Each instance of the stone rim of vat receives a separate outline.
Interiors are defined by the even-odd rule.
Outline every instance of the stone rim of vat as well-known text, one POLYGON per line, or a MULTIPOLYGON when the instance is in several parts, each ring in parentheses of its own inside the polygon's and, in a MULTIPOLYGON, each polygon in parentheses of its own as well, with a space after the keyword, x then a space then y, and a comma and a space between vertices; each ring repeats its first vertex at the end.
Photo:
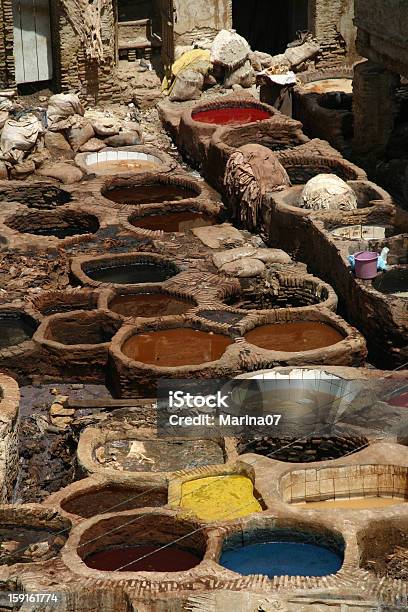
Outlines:
MULTIPOLYGON (((277 270, 273 272, 273 279, 276 279, 279 284, 279 291, 281 287, 299 289, 308 284, 312 285, 312 293, 320 300, 319 294, 327 293, 325 298, 313 304, 306 304, 302 306, 283 306, 280 308, 273 308, 273 310, 291 310, 302 311, 311 307, 319 309, 325 309, 336 312, 338 304, 338 298, 332 286, 314 275, 306 273, 285 272, 285 270, 277 270)), ((256 312, 258 313, 269 312, 272 308, 258 308, 250 309, 240 308, 231 304, 227 305, 235 312, 247 315, 256 312)), ((236 298, 245 297, 242 291, 232 297, 236 298)), ((267 281, 271 284, 271 276, 267 281)), ((270 291, 273 291, 274 287, 271 287, 270 291)), ((223 299, 228 299, 228 295, 227 297, 223 299)))
MULTIPOLYGON (((123 152, 123 159, 126 159, 126 153, 137 153, 141 155, 140 159, 144 161, 149 161, 149 157, 152 158, 150 161, 158 160, 157 167, 153 172, 160 173, 169 172, 175 170, 179 165, 170 155, 159 149, 150 145, 130 145, 132 146, 111 147, 107 147, 96 153, 78 153, 75 157, 75 164, 88 175, 92 174, 96 174, 96 176, 103 177, 105 173, 101 174, 94 173, 90 167, 92 162, 88 162, 89 158, 97 162, 98 158, 101 154, 105 158, 113 155, 117 160, 119 152, 123 152)), ((133 174, 136 172, 127 170, 121 173, 119 169, 113 174, 120 175, 133 174)), ((107 158, 101 161, 109 161, 107 158)))
POLYGON ((88 310, 103 309, 103 306, 97 306, 101 291, 90 288, 84 287, 80 289, 76 288, 69 290, 55 290, 45 291, 32 297, 27 303, 26 309, 29 314, 37 319, 42 320, 46 317, 55 314, 68 313, 75 310, 88 310), (54 310, 62 307, 62 310, 54 310))
POLYGON ((298 81, 295 86, 295 90, 302 91, 302 85, 311 83, 317 81, 323 80, 342 79, 348 79, 352 80, 353 76, 353 69, 345 67, 338 67, 334 68, 329 68, 315 69, 308 71, 297 73, 297 77, 298 81))
POLYGON ((135 509, 146 507, 163 507, 167 505, 167 500, 168 494, 166 481, 161 482, 152 478, 150 482, 147 477, 141 482, 137 479, 122 478, 119 472, 116 479, 111 475, 106 475, 102 473, 91 473, 89 476, 70 484, 47 497, 40 505, 57 509, 60 515, 69 519, 74 524, 81 522, 99 514, 106 514, 112 512, 122 512, 130 511, 121 509, 121 504, 112 503, 112 507, 101 513, 97 512, 89 517, 85 517, 80 514, 77 514, 64 508, 65 504, 72 503, 76 500, 110 488, 120 490, 129 490, 131 500, 134 494, 135 498, 141 496, 145 493, 149 493, 159 496, 165 495, 166 499, 165 503, 157 505, 145 504, 139 506, 135 509))
POLYGON ((225 328, 211 322, 191 316, 181 315, 173 315, 163 322, 161 319, 140 321, 135 324, 124 325, 112 341, 109 351, 113 363, 112 380, 114 386, 119 385, 120 393, 124 392, 127 386, 139 385, 142 380, 152 388, 156 385, 158 379, 165 375, 170 378, 189 377, 200 374, 204 377, 220 378, 234 374, 239 370, 241 345, 234 341, 234 334, 225 328), (132 337, 142 333, 173 329, 188 328, 209 333, 220 334, 231 339, 231 344, 227 346, 221 357, 215 360, 198 364, 188 364, 177 366, 160 366, 131 359, 122 352, 122 348, 126 341, 132 337))
MULTIPOLYGON (((320 466, 316 468, 310 468, 294 469, 281 475, 278 481, 279 494, 283 502, 296 508, 296 504, 310 502, 341 501, 349 499, 363 498, 372 499, 378 497, 397 500, 390 508, 368 508, 364 509, 342 508, 315 508, 314 510, 319 512, 335 512, 360 513, 366 511, 387 514, 388 509, 408 502, 407 486, 408 482, 408 467, 400 465, 375 463, 352 464, 326 467, 321 461, 320 466), (308 482, 314 483, 323 481, 332 482, 332 490, 325 486, 325 492, 319 491, 307 492, 308 482), (405 476, 405 485, 400 487, 396 486, 396 479, 394 475, 405 476), (342 481, 348 477, 352 482, 347 489, 345 482, 339 482, 336 488, 336 478, 342 481), (305 492, 300 493, 295 486, 303 482, 305 486, 305 492), (374 474, 377 485, 369 482, 370 476, 372 480, 374 474), (290 499, 285 499, 290 484, 290 499), (359 488, 357 487, 359 479, 363 481, 359 488), (368 476, 367 485, 364 481, 364 476, 368 476), (307 477, 315 475, 315 479, 307 477), (320 478, 326 474, 327 478, 320 478), (291 489, 295 489, 295 495, 291 489)), ((308 509, 306 505, 299 509, 304 511, 313 510, 313 508, 308 509)))
MULTIPOLYGON (((179 123, 177 129, 177 142, 179 150, 183 152, 195 165, 206 165, 209 141, 214 133, 221 126, 219 125, 195 121, 193 117, 194 113, 207 110, 215 110, 228 107, 237 108, 256 108, 268 112, 270 116, 261 122, 267 122, 276 116, 280 117, 281 113, 273 107, 258 101, 252 96, 241 96, 234 93, 230 95, 218 97, 207 102, 199 101, 192 106, 181 113, 179 123)), ((245 125, 253 125, 249 123, 245 125)))
POLYGON ((1 427, 1 441, 3 448, 0 458, 0 503, 6 503, 12 496, 14 486, 18 473, 18 456, 19 452, 18 443, 19 412, 20 392, 18 384, 14 379, 0 372, 0 405, 1 427))
POLYGON ((152 584, 163 583, 166 579, 172 582, 176 588, 183 590, 184 583, 190 583, 207 575, 208 565, 207 560, 208 552, 214 545, 216 534, 212 532, 201 522, 195 519, 183 518, 176 512, 170 509, 162 508, 148 508, 114 513, 92 517, 83 521, 72 528, 65 546, 61 550, 62 561, 72 574, 90 578, 92 577, 121 583, 141 581, 152 584), (158 542, 161 533, 159 529, 161 524, 160 517, 162 517, 164 522, 174 522, 178 538, 182 528, 188 529, 187 533, 196 532, 200 534, 202 541, 196 548, 200 561, 189 570, 172 572, 144 571, 140 572, 124 571, 107 571, 97 570, 87 567, 84 561, 78 552, 78 548, 83 544, 82 539, 87 541, 86 534, 106 523, 121 521, 126 524, 139 526, 143 517, 154 517, 154 527, 145 532, 149 536, 157 530, 158 536, 153 542, 164 546, 164 542, 158 542))
POLYGON ((69 189, 70 185, 61 186, 57 181, 53 182, 45 180, 38 180, 39 176, 38 179, 28 183, 17 180, 0 180, 0 201, 11 202, 15 202, 30 209, 43 210, 54 210, 59 207, 71 203, 74 198, 69 189), (31 204, 33 195, 28 193, 25 199, 19 195, 25 191, 29 192, 34 189, 42 190, 51 189, 60 194, 65 201, 56 204, 50 207, 42 205, 31 204))
MULTIPOLYGON (((0 505, 0 516, 1 524, 6 528, 11 527, 33 529, 39 529, 50 530, 51 534, 55 529, 54 535, 64 535, 68 538, 72 527, 72 523, 70 519, 61 515, 56 508, 48 508, 41 504, 37 503, 31 503, 29 504, 6 504, 0 505)), ((47 560, 43 560, 26 562, 18 562, 12 565, 1 565, 3 572, 9 578, 14 572, 18 575, 27 571, 30 572, 31 568, 37 571, 42 567, 46 568, 61 557, 61 552, 64 546, 62 545, 55 556, 47 560)))
MULTIPOLYGON (((255 487, 256 473, 254 468, 248 461, 248 463, 238 457, 234 462, 229 462, 223 465, 205 466, 173 472, 168 485, 168 504, 172 509, 177 510, 183 515, 190 516, 195 516, 193 512, 183 508, 181 505, 182 497, 182 488, 185 483, 210 477, 227 476, 244 476, 252 482, 254 488, 253 493, 254 498, 259 502, 264 511, 268 509, 263 497, 262 492, 255 487)), ((234 522, 238 519, 232 518, 231 519, 208 521, 213 524, 234 522)), ((194 517, 202 522, 206 522, 205 520, 194 517)))
POLYGON ((335 149, 326 151, 319 154, 313 151, 313 141, 286 151, 278 151, 275 155, 288 174, 293 186, 304 185, 310 178, 323 173, 334 174, 346 182, 353 181, 367 181, 367 174, 362 169, 340 156, 335 149), (312 175, 305 179, 303 176, 299 182, 294 182, 290 174, 299 168, 302 173, 307 167, 312 175))
MULTIPOLYGON (((96 448, 109 441, 128 439, 165 441, 167 439, 157 438, 157 431, 144 427, 122 431, 108 430, 95 426, 89 426, 82 431, 79 440, 77 450, 77 462, 89 476, 107 479, 111 482, 132 483, 149 486, 166 486, 175 473, 174 471, 136 471, 116 470, 105 466, 96 460, 96 448)), ((224 455, 225 464, 237 459, 236 447, 233 438, 210 439, 219 446, 224 455)), ((192 441, 187 438, 176 437, 179 440, 192 441)))
POLYGON ((260 312, 249 313, 243 322, 239 323, 235 326, 236 332, 243 340, 241 345, 251 349, 249 359, 244 353, 241 357, 241 365, 248 367, 256 360, 265 365, 269 362, 274 363, 280 361, 287 365, 296 365, 319 364, 355 366, 363 365, 367 355, 366 343, 362 334, 343 319, 327 308, 306 307, 300 312, 296 309, 291 308, 260 312), (245 334, 254 329, 266 325, 277 323, 306 322, 307 321, 327 324, 343 335, 343 340, 331 345, 321 348, 295 352, 276 351, 262 348, 249 342, 245 338, 245 334))
MULTIPOLYGON (((65 356, 69 360, 75 360, 81 354, 87 354, 92 355, 95 353, 107 353, 108 349, 113 338, 120 329, 123 323, 122 318, 112 312, 96 308, 93 310, 74 310, 67 312, 56 313, 44 317, 34 335, 33 340, 40 345, 65 356), (98 343, 77 343, 73 344, 63 343, 62 341, 53 339, 53 327, 60 327, 67 323, 71 323, 74 325, 80 320, 87 324, 98 323, 106 323, 111 325, 115 331, 112 332, 111 340, 98 343)), ((78 325, 78 331, 80 334, 80 329, 78 325)))
MULTIPOLYGON (((272 539, 274 535, 284 532, 297 533, 306 537, 300 539, 300 542, 310 540, 309 543, 316 543, 316 538, 320 539, 320 545, 324 545, 335 553, 334 542, 338 545, 339 552, 343 557, 342 565, 336 573, 317 577, 304 575, 300 577, 311 586, 317 587, 326 584, 329 579, 333 585, 346 573, 355 566, 354 551, 355 547, 344 523, 339 527, 334 523, 324 519, 319 520, 314 517, 302 516, 295 516, 285 513, 268 511, 269 513, 253 514, 234 523, 226 524, 223 528, 221 537, 217 539, 216 546, 212 551, 214 559, 218 566, 228 573, 231 579, 243 575, 228 569, 219 564, 224 547, 230 541, 236 539, 237 546, 230 548, 241 548, 251 544, 265 542, 267 538, 272 539), (329 547, 327 539, 331 539, 329 547)), ((282 587, 299 587, 298 576, 279 575, 274 578, 265 577, 267 583, 282 587)), ((247 577, 255 579, 256 575, 252 574, 247 577)))
POLYGON ((129 287, 121 288, 108 288, 100 290, 97 304, 99 309, 107 310, 116 314, 121 317, 124 321, 132 321, 138 319, 158 319, 165 320, 176 315, 154 315, 147 317, 136 315, 126 315, 118 313, 110 308, 111 303, 116 297, 125 296, 130 296, 156 294, 160 294, 179 299, 192 303, 184 314, 190 315, 198 308, 198 300, 187 288, 183 291, 171 287, 167 287, 165 283, 160 284, 154 283, 150 284, 146 284, 142 287, 135 286, 133 289, 129 287))
POLYGON ((21 357, 21 355, 28 354, 35 351, 36 346, 33 339, 36 331, 41 322, 41 318, 39 314, 31 311, 26 305, 22 306, 17 306, 13 303, 0 304, 0 321, 2 317, 2 313, 16 315, 21 319, 28 319, 30 325, 33 329, 33 333, 31 337, 18 344, 12 345, 10 347, 0 348, 0 363, 7 362, 8 358, 12 360, 17 357, 21 357))
POLYGON ((137 251, 110 255, 86 256, 79 256, 71 259, 71 274, 84 286, 89 286, 102 289, 107 288, 112 288, 116 289, 149 286, 153 284, 160 285, 173 279, 183 271, 183 264, 168 256, 150 252, 138 252, 137 251), (87 275, 87 266, 96 269, 103 267, 100 264, 104 263, 109 264, 105 267, 120 267, 124 265, 132 265, 132 262, 142 261, 142 263, 151 262, 157 266, 161 264, 166 264, 174 270, 174 275, 161 282, 139 283, 132 284, 108 283, 101 281, 94 280, 87 275))
POLYGON ((200 213, 204 216, 213 217, 215 220, 222 215, 223 209, 222 205, 217 206, 207 201, 199 201, 198 198, 195 200, 186 200, 155 205, 142 205, 136 212, 135 207, 127 207, 119 212, 119 219, 124 228, 133 233, 139 234, 140 236, 152 239, 159 239, 167 235, 175 235, 185 234, 192 231, 190 230, 177 232, 173 231, 167 232, 161 229, 153 230, 142 228, 137 225, 137 220, 147 217, 160 214, 170 214, 180 212, 191 212, 200 213))

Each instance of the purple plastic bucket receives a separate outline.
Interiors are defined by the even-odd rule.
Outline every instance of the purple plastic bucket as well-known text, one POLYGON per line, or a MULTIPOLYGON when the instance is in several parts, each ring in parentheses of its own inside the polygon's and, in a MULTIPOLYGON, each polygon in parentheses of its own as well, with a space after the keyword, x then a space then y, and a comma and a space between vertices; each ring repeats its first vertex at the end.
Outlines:
POLYGON ((364 251, 356 253, 354 256, 355 262, 355 273, 356 277, 362 279, 367 280, 375 278, 377 275, 377 264, 379 255, 375 252, 364 251))

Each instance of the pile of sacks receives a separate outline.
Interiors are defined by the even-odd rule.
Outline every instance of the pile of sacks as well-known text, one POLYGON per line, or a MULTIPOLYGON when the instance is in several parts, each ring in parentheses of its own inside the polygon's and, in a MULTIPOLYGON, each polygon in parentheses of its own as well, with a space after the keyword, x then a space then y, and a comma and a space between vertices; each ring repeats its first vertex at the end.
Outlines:
POLYGON ((249 88, 256 83, 256 75, 264 71, 274 74, 282 74, 291 71, 298 72, 306 69, 310 61, 317 56, 320 50, 319 44, 308 35, 290 44, 284 53, 274 56, 264 52, 252 51, 247 41, 234 30, 221 30, 213 41, 200 41, 194 44, 199 48, 183 47, 176 48, 177 58, 172 67, 170 79, 166 77, 163 81, 162 87, 172 101, 182 101, 199 99, 204 88, 218 85, 226 89, 249 88))
MULTIPOLYGON (((0 140, 0 178, 23 179, 35 172, 40 175, 57 179, 66 184, 77 182, 83 177, 82 172, 73 162, 76 152, 96 152, 106 147, 118 147, 142 144, 142 134, 137 124, 132 121, 120 122, 107 113, 100 111, 85 111, 77 95, 73 94, 58 94, 50 97, 48 108, 39 118, 35 112, 20 113, 19 118, 11 118, 7 112, 2 128, 0 140)), ((1 124, 1 99, 0 101, 0 128, 1 124)))

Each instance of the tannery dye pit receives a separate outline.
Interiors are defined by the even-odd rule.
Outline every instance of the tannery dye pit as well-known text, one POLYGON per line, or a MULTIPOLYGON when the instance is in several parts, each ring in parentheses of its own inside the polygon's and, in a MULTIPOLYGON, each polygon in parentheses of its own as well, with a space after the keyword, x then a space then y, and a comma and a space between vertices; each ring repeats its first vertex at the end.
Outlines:
POLYGON ((271 115, 267 111, 254 107, 232 106, 230 107, 196 111, 192 115, 193 120, 202 123, 206 123, 218 125, 237 125, 250 123, 270 119, 271 115))
POLYGON ((233 342, 230 337, 219 334, 206 332, 189 328, 176 328, 137 334, 127 339, 122 347, 123 354, 133 360, 163 367, 174 367, 207 363, 220 359, 226 350, 233 342))
POLYGON ((133 184, 114 184, 106 188, 103 192, 104 197, 114 202, 127 205, 142 205, 158 203, 178 201, 197 197, 197 190, 184 185, 171 182, 148 182, 139 185, 133 184))
POLYGON ((160 230, 166 232, 186 232, 193 228, 212 225, 216 222, 211 217, 202 213, 194 211, 186 211, 174 212, 170 211, 163 214, 154 214, 143 216, 131 216, 129 220, 131 224, 137 227, 154 231, 160 230))
POLYGON ((324 323, 300 321, 299 322, 283 323, 279 323, 257 327, 244 335, 247 342, 268 350, 287 352, 296 352, 313 350, 333 345, 343 340, 344 336, 334 328, 324 323))
POLYGON ((200 563, 201 559, 190 552, 181 548, 174 546, 162 549, 159 547, 144 545, 115 548, 111 548, 108 550, 95 553, 86 557, 85 562, 88 567, 102 571, 139 572, 179 572, 186 571, 194 567, 200 563))
POLYGON ((177 270, 172 266, 156 264, 147 262, 137 262, 124 265, 103 266, 89 270, 87 268, 86 273, 92 280, 104 283, 121 284, 137 284, 162 282, 170 278, 176 274, 177 270))
POLYGON ((373 282, 373 287, 384 294, 391 294, 401 298, 408 298, 408 268, 395 268, 378 276, 373 282))
POLYGON ((138 293, 136 294, 124 294, 115 296, 109 303, 109 309, 121 315, 128 317, 158 317, 183 314, 193 308, 196 304, 191 300, 181 298, 171 295, 163 293, 138 293))
POLYGON ((15 312, 0 311, 0 349, 6 348, 21 344, 31 338, 35 330, 36 326, 33 320, 29 317, 21 313, 15 312))

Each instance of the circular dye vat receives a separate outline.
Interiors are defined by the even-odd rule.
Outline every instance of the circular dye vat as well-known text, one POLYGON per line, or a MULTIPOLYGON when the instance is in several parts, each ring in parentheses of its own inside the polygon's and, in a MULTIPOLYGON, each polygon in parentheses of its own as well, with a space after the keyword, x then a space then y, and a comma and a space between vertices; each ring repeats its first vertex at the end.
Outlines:
POLYGON ((182 211, 178 212, 170 212, 166 214, 157 214, 140 217, 132 217, 129 219, 132 225, 139 228, 155 231, 159 230, 166 232, 187 232, 193 228, 214 225, 216 220, 209 216, 196 211, 182 211))
POLYGON ((217 442, 210 440, 149 440, 120 439, 107 442, 96 449, 103 465, 107 462, 109 469, 116 469, 122 471, 139 472, 143 471, 156 472, 171 472, 184 469, 190 469, 207 465, 223 464, 225 460, 223 449, 217 442))
POLYGON ((99 175, 109 175, 121 173, 157 171, 162 163, 161 159, 154 155, 136 151, 130 151, 119 149, 115 150, 101 151, 97 153, 90 153, 86 155, 85 161, 87 172, 99 175))
POLYGON ((178 201, 197 197, 198 191, 183 185, 171 182, 167 183, 156 181, 158 182, 146 183, 139 185, 131 184, 121 185, 115 185, 107 188, 102 195, 113 202, 129 205, 140 205, 178 201))
POLYGON ((377 276, 373 282, 373 287, 382 293, 394 295, 400 298, 408 298, 408 267, 406 268, 396 268, 377 276))
POLYGON ((141 261, 132 263, 120 265, 103 266, 89 270, 85 270, 86 274, 93 280, 105 283, 124 284, 137 284, 163 282, 178 273, 177 267, 163 263, 153 263, 141 261))
POLYGON ((383 240, 387 235, 387 226, 369 225, 352 225, 348 226, 344 226, 333 229, 330 233, 337 238, 352 240, 383 240))
POLYGON ((195 302, 163 293, 140 293, 136 294, 117 295, 109 302, 109 309, 114 312, 127 317, 158 317, 183 314, 196 306, 195 302))
POLYGON ((62 239, 76 235, 91 234, 96 233, 99 228, 99 222, 97 217, 86 213, 82 213, 74 211, 58 211, 31 212, 19 215, 15 215, 5 222, 7 226, 22 233, 32 234, 38 236, 50 236, 62 239))
POLYGON ((285 541, 272 541, 263 543, 254 544, 223 552, 219 563, 224 567, 242 575, 262 574, 269 577, 278 576, 324 576, 336 573, 340 570, 343 560, 341 555, 326 547, 309 543, 285 541))
POLYGON ((302 91, 310 93, 320 93, 320 94, 337 91, 338 92, 343 92, 347 94, 353 93, 353 88, 352 79, 346 78, 334 78, 330 79, 323 79, 300 85, 302 90, 302 91))
POLYGON ((182 484, 180 506, 184 509, 191 511, 201 520, 210 521, 231 520, 249 515, 256 512, 262 512, 262 506, 255 497, 253 483, 248 477, 237 475, 224 475, 191 480, 182 484))
POLYGON ((219 125, 235 125, 246 124, 259 121, 262 121, 270 118, 271 114, 266 110, 254 107, 245 107, 241 106, 237 107, 232 106, 230 107, 224 107, 216 109, 209 109, 192 113, 192 120, 203 123, 219 125))
POLYGON ((34 321, 20 313, 8 312, 0 312, 0 350, 6 348, 20 344, 30 339, 34 333, 35 329, 34 321))
POLYGON ((44 335, 46 339, 68 346, 79 345, 96 345, 110 342, 112 338, 121 326, 119 321, 110 319, 108 316, 98 316, 91 313, 89 316, 80 318, 76 313, 72 315, 68 314, 62 319, 50 319, 44 335))
POLYGON ((314 509, 323 510, 338 509, 361 510, 366 510, 383 508, 403 503, 407 503, 408 499, 400 498, 367 497, 366 497, 340 499, 312 502, 308 502, 297 504, 294 506, 304 509, 314 509))
POLYGON ((258 327, 245 334, 246 341, 259 347, 269 350, 287 352, 297 352, 313 350, 333 345, 343 340, 344 336, 334 328, 324 323, 316 322, 300 321, 302 322, 283 323, 279 323, 258 327))
POLYGON ((88 567, 102 571, 147 572, 171 572, 186 571, 194 567, 200 563, 201 559, 187 550, 173 546, 168 546, 160 551, 160 546, 142 545, 137 546, 110 548, 112 549, 97 552, 86 557, 84 561, 88 567))
POLYGON ((138 334, 129 338, 122 347, 122 352, 131 359, 137 361, 163 367, 173 367, 202 364, 220 359, 228 346, 232 344, 232 340, 228 337, 220 334, 205 332, 189 328, 174 328, 138 334))

